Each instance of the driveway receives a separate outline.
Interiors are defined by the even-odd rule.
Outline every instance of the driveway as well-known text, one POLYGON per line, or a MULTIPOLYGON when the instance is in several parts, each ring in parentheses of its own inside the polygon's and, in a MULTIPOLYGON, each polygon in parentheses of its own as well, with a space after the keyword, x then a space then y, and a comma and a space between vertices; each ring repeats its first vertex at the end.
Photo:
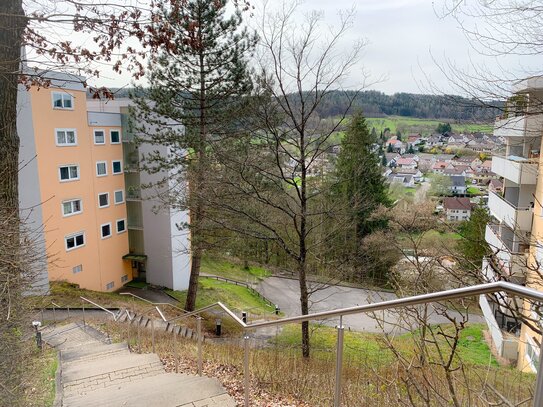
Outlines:
MULTIPOLYGON (((396 299, 396 295, 392 293, 340 286, 326 286, 312 294, 310 300, 310 313, 337 309, 396 299)), ((275 277, 270 277, 260 282, 257 288, 262 294, 279 306, 286 316, 293 316, 300 315, 299 287, 297 280, 275 277)), ((383 331, 374 318, 367 314, 358 314, 343 317, 343 324, 346 328, 356 331, 362 331, 376 333, 383 331)), ((401 319, 397 313, 391 312, 380 312, 378 317, 385 317, 385 329, 388 333, 394 330, 401 331, 408 330, 404 323, 401 330, 397 326, 401 319)), ((430 323, 448 323, 447 319, 437 314, 432 310, 430 318, 430 323)), ((469 322, 484 322, 483 316, 470 314, 469 322)), ((339 318, 324 321, 328 325, 334 326, 338 324, 339 318)), ((451 311, 452 315, 460 317, 458 313, 451 311)))

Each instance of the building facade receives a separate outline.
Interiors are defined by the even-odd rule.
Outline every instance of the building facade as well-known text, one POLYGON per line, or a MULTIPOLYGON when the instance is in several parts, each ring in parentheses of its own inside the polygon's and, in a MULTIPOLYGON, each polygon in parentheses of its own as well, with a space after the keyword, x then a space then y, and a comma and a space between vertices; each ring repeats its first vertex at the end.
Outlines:
MULTIPOLYGON (((489 199, 488 204, 493 220, 486 228, 485 237, 495 255, 483 261, 483 274, 489 282, 503 279, 541 290, 541 279, 538 270, 543 263, 543 253, 541 249, 543 245, 543 179, 540 175, 543 170, 539 159, 543 132, 543 116, 540 109, 540 103, 534 103, 543 97, 543 78, 530 78, 517 84, 508 104, 508 117, 497 118, 493 136, 502 137, 506 140, 505 156, 493 156, 491 171, 502 179, 502 189, 489 189, 489 199)), ((509 310, 515 299, 504 296, 495 304, 483 295, 480 301, 495 346, 499 354, 511 360, 516 360, 518 368, 524 371, 535 371, 538 365, 540 336, 524 324, 520 324, 513 318, 509 310)), ((527 302, 518 304, 527 315, 539 321, 539 316, 534 314, 527 302)))
POLYGON ((173 255, 172 225, 186 221, 187 215, 176 211, 167 214, 168 222, 157 222, 165 217, 151 215, 152 205, 141 198, 139 178, 133 176, 133 162, 140 158, 130 154, 132 146, 126 142, 126 119, 121 112, 93 110, 92 102, 88 104, 82 78, 48 71, 51 84, 49 88, 21 89, 19 93, 18 129, 21 141, 21 170, 19 178, 22 214, 42 244, 38 248, 47 258, 47 263, 37 280, 41 286, 46 281, 65 281, 76 284, 83 288, 99 291, 114 291, 135 277, 146 278, 150 283, 175 289, 185 289, 188 284, 188 264, 188 237, 183 235, 184 255, 173 255), (145 213, 154 226, 147 236, 143 229, 143 218, 145 213), (147 249, 143 244, 144 240, 152 241, 147 249))

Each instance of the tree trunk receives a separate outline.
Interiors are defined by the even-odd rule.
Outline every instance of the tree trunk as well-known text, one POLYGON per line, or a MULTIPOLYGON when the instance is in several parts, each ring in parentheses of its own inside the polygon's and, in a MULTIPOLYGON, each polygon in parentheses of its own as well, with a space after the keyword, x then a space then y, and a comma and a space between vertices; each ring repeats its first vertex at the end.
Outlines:
POLYGON ((22 267, 20 254, 20 229, 18 183, 19 159, 19 138, 17 132, 17 89, 20 67, 22 35, 25 23, 21 0, 1 0, 0 5, 0 219, 1 225, 0 236, 0 353, 2 357, 0 361, 0 399, 4 405, 16 406, 21 403, 21 382, 20 375, 24 364, 21 345, 21 337, 23 318, 22 294, 26 288, 23 283, 22 267))
POLYGON ((192 249, 191 270, 188 291, 185 306, 186 311, 195 311, 199 275, 202 255, 200 250, 196 247, 197 248, 192 249))

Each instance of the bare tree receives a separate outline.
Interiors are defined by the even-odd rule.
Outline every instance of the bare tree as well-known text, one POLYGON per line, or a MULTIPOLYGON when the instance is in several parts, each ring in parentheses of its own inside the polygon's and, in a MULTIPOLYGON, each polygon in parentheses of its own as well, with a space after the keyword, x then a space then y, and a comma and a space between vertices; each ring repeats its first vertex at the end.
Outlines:
MULTIPOLYGON (((315 12, 309 13, 301 25, 294 20, 298 4, 284 5, 277 12, 264 7, 259 29, 260 39, 258 61, 262 74, 258 82, 259 88, 253 100, 253 124, 258 128, 247 136, 243 142, 235 141, 217 155, 225 170, 216 181, 217 185, 212 191, 221 190, 219 184, 228 189, 228 193, 212 199, 225 216, 217 221, 225 228, 259 240, 270 242, 286 254, 295 268, 299 283, 301 312, 306 315, 309 311, 311 290, 307 280, 310 265, 317 263, 322 252, 328 249, 326 245, 345 224, 346 219, 340 215, 341 209, 332 205, 325 198, 329 190, 326 184, 327 149, 331 146, 330 138, 343 122, 348 112, 344 111, 337 119, 321 120, 315 110, 326 101, 331 91, 341 89, 342 81, 357 60, 364 43, 360 41, 349 45, 349 52, 340 51, 341 41, 350 26, 353 16, 352 12, 342 13, 339 27, 326 32, 322 28, 322 15, 315 12)), ((309 357, 309 326, 305 321, 302 325, 302 355, 309 357)), ((358 92, 353 92, 345 95, 349 108, 358 92)))

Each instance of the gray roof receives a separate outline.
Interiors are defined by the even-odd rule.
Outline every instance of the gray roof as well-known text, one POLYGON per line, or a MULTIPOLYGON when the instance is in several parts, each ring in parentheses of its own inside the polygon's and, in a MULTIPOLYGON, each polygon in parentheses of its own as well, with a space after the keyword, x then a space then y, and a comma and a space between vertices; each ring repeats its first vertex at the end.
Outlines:
POLYGON ((465 186, 466 186, 465 181, 465 176, 458 176, 454 175, 456 176, 450 176, 452 182, 452 186, 456 187, 465 186))

